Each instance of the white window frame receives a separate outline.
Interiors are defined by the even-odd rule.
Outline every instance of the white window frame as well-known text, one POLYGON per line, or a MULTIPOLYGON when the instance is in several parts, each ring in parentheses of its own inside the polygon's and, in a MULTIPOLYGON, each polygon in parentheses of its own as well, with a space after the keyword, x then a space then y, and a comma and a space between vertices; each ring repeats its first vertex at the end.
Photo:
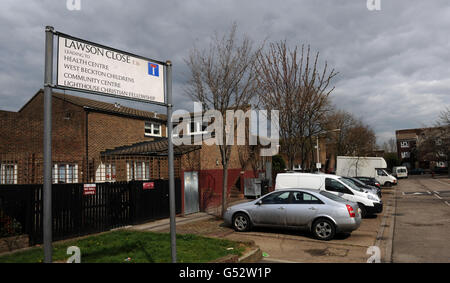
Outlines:
POLYGON ((401 155, 403 159, 408 158, 410 158, 410 152, 401 152, 401 155))
POLYGON ((9 162, 7 163, 1 163, 0 166, 0 184, 4 185, 7 184, 16 184, 18 183, 18 179, 17 172, 18 167, 16 163, 9 162), (9 173, 7 176, 8 170, 5 168, 13 166, 13 175, 11 179, 11 177, 9 173), (12 179, 12 182, 10 180, 12 179), (7 181, 8 178, 8 183, 7 181))
POLYGON ((209 132, 202 130, 203 122, 195 121, 190 121, 192 122, 187 125, 187 134, 190 135, 195 135, 206 134, 209 132), (195 123, 195 130, 193 131, 191 131, 191 124, 194 123, 195 123))
POLYGON ((96 173, 96 183, 112 182, 116 182, 117 175, 116 164, 114 163, 105 163, 101 162, 97 168, 96 173))
POLYGON ((443 161, 439 161, 437 162, 436 163, 436 167, 444 168, 447 167, 447 162, 443 161))
POLYGON ((302 170, 301 165, 302 164, 294 164, 293 167, 292 171, 293 170, 302 170))
POLYGON ((73 184, 78 183, 78 164, 74 163, 55 163, 53 166, 53 173, 52 171, 53 179, 53 183, 56 184, 60 183, 60 181, 63 181, 63 183, 68 184, 73 184), (66 180, 60 180, 60 167, 64 165, 64 179, 66 180), (69 179, 69 174, 70 170, 74 170, 72 172, 72 177, 71 175, 69 179))
POLYGON ((401 141, 400 144, 401 148, 409 148, 409 142, 407 141, 401 141))
POLYGON ((136 181, 141 181, 150 180, 151 176, 151 172, 150 170, 151 168, 150 161, 128 161, 127 164, 127 181, 135 180, 136 181), (140 172, 140 176, 137 176, 137 169, 139 165, 141 169, 140 172))
POLYGON ((145 124, 144 128, 144 132, 145 136, 162 137, 162 124, 159 123, 146 121, 145 124), (155 134, 155 130, 158 129, 159 129, 159 134, 155 134), (147 133, 146 130, 150 130, 150 133, 147 133))

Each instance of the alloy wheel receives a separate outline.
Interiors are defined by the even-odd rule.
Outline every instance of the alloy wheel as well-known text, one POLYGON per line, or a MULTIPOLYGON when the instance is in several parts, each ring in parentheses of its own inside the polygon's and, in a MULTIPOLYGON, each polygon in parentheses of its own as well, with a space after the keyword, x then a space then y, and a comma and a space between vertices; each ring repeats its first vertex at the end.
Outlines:
POLYGON ((322 221, 317 224, 315 228, 316 235, 321 238, 324 239, 328 238, 332 233, 332 228, 330 224, 328 222, 322 221))
POLYGON ((238 231, 245 231, 248 227, 248 220, 245 216, 241 215, 238 215, 236 218, 235 216, 234 225, 238 231))

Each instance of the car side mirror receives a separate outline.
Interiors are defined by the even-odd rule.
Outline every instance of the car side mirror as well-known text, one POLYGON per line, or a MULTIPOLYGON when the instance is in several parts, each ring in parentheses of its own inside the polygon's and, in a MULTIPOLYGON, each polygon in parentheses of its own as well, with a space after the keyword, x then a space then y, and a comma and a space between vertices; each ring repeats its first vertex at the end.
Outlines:
POLYGON ((262 205, 262 200, 258 200, 260 201, 256 202, 256 205, 262 205))

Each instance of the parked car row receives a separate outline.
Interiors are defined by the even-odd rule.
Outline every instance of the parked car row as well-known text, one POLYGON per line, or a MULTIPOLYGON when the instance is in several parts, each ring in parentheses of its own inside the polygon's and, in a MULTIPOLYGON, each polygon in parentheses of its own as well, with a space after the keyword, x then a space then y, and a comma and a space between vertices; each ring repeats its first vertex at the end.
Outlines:
POLYGON ((380 157, 362 157, 342 156, 338 156, 336 166, 336 175, 348 177, 366 177, 375 178, 380 185, 383 186, 390 187, 397 184, 397 178, 393 176, 387 172, 387 163, 384 158, 380 157))
POLYGON ((235 230, 241 232, 250 230, 253 226, 270 226, 274 227, 308 229, 319 240, 331 240, 336 233, 343 232, 350 233, 360 227, 361 219, 368 215, 382 212, 383 208, 381 197, 381 190, 375 186, 369 186, 357 179, 327 174, 283 173, 276 176, 275 191, 250 202, 229 207, 224 216, 225 223, 232 226, 235 230))

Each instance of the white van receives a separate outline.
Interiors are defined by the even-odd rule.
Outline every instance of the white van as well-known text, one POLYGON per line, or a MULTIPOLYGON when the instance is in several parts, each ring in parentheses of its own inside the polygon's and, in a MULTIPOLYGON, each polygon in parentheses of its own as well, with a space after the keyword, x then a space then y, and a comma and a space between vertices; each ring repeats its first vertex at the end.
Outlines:
POLYGON ((392 172, 393 176, 394 176, 399 179, 400 178, 408 178, 408 171, 406 166, 396 166, 395 168, 394 166, 392 172))
POLYGON ((390 187, 398 184, 397 180, 398 179, 386 172, 387 164, 384 158, 380 157, 359 157, 341 156, 337 157, 336 171, 336 175, 348 177, 369 177, 374 178, 383 186, 390 187))
POLYGON ((292 173, 279 173, 276 178, 275 190, 294 188, 307 189, 326 190, 347 200, 357 203, 361 209, 361 213, 363 217, 367 215, 382 212, 383 204, 380 198, 374 193, 359 188, 349 181, 344 179, 339 176, 327 174, 292 173))

